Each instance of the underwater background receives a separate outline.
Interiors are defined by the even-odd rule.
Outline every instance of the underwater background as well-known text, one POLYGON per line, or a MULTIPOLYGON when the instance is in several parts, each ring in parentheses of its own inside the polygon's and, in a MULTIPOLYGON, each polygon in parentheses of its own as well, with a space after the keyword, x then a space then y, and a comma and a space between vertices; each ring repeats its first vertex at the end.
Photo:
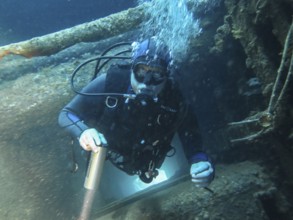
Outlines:
POLYGON ((77 25, 82 23, 91 21, 126 9, 130 7, 134 7, 138 3, 134 0, 110 0, 106 1, 96 0, 44 0, 40 1, 32 0, 25 1, 17 0, 2 0, 0 7, 0 40, 0 45, 3 45, 29 39, 33 37, 40 36, 54 32, 77 25))
MULTIPOLYGON (((91 0, 56 0, 38 1, 2 0, 0 6, 0 151, 0 219, 26 219, 30 220, 41 219, 78 219, 85 194, 83 186, 86 170, 86 158, 80 152, 80 148, 57 124, 58 113, 74 95, 70 87, 70 77, 75 68, 86 60, 99 55, 107 48, 118 42, 133 42, 155 34, 172 49, 178 73, 175 77, 198 118, 205 149, 216 163, 216 176, 209 189, 199 189, 192 185, 188 173, 188 165, 181 151, 180 141, 175 136, 173 144, 178 148, 176 155, 167 159, 163 165, 169 181, 149 186, 142 184, 135 176, 129 177, 106 162, 99 190, 97 191, 90 219, 269 219, 292 219, 293 183, 292 73, 293 69, 293 33, 292 20, 293 0, 177 0, 129 1, 119 0, 97 1, 91 0), (75 161, 78 165, 77 173, 73 170, 75 161)), ((77 81, 85 84, 95 65, 83 70, 77 81)))

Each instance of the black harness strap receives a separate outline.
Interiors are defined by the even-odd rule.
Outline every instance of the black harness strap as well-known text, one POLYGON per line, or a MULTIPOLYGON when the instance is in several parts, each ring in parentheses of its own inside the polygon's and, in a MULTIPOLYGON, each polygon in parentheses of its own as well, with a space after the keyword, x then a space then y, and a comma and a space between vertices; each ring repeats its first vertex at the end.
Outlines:
MULTIPOLYGON (((120 62, 120 63, 112 65, 109 69, 106 76, 105 87, 105 93, 125 93, 129 87, 130 81, 130 74, 131 64, 126 62, 120 62)), ((105 107, 103 112, 98 121, 97 126, 101 132, 107 133, 107 131, 112 128, 117 120, 117 115, 119 111, 123 105, 125 98, 120 96, 107 96, 105 99, 105 107)))

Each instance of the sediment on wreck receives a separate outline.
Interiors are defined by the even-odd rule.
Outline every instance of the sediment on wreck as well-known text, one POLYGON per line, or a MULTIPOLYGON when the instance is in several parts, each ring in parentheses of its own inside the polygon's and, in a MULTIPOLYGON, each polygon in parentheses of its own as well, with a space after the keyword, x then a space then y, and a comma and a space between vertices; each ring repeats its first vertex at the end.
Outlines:
MULTIPOLYGON (((227 14, 225 17, 225 24, 229 26, 230 32, 234 39, 239 41, 246 55, 245 64, 245 68, 252 71, 255 76, 259 78, 262 84, 262 92, 264 104, 260 109, 259 113, 268 111, 273 120, 272 125, 274 131, 279 130, 284 130, 281 136, 286 138, 290 143, 292 131, 286 131, 288 127, 288 121, 292 121, 292 113, 290 113, 290 88, 287 84, 284 88, 287 81, 290 85, 290 60, 292 56, 292 36, 287 39, 290 32, 290 27, 292 24, 292 15, 293 3, 289 1, 260 1, 245 1, 225 0, 225 6, 227 10, 227 14), (276 103, 279 105, 272 107, 272 96, 278 97, 283 86, 284 90, 281 98, 283 100, 276 103), (280 80, 278 77, 279 74, 283 74, 280 80), (289 45, 286 45, 286 40, 289 40, 289 45), (280 91, 274 91, 276 86, 280 91), (284 51, 289 46, 288 51, 284 51)), ((253 116, 251 112, 248 116, 253 116)))
POLYGON ((94 56, 98 56, 103 51, 107 48, 118 42, 125 42, 132 41, 136 40, 137 34, 135 31, 130 31, 120 35, 102 40, 93 42, 85 42, 77 43, 74 45, 57 53, 54 53, 49 56, 40 56, 29 58, 29 59, 22 56, 16 55, 10 55, 3 58, 0 62, 0 84, 5 82, 14 80, 21 76, 32 73, 36 73, 41 72, 42 69, 47 68, 53 67, 61 63, 65 63, 69 62, 73 63, 80 59, 88 59, 94 56))
POLYGON ((232 34, 235 39, 239 40, 247 56, 246 63, 247 68, 252 69, 263 82, 268 85, 275 79, 276 72, 281 59, 281 53, 284 46, 287 33, 292 22, 292 12, 293 4, 286 1, 277 1, 261 0, 247 1, 225 0, 225 4, 227 11, 226 19, 230 19, 231 31, 232 34))
MULTIPOLYGON (((286 201, 292 203, 291 189, 293 184, 293 159, 292 100, 292 80, 288 77, 288 83, 278 105, 273 108, 273 112, 268 113, 271 97, 273 95, 279 96, 279 93, 273 94, 273 88, 276 82, 280 88, 284 86, 286 79, 290 71, 290 60, 292 56, 292 43, 289 44, 288 54, 284 67, 284 75, 280 82, 276 81, 282 58, 286 40, 292 21, 293 2, 285 0, 279 1, 260 0, 256 1, 232 0, 225 0, 219 15, 217 10, 214 15, 202 20, 204 38, 196 38, 191 45, 189 64, 185 67, 181 78, 187 77, 182 88, 186 90, 187 97, 193 97, 192 102, 202 127, 206 148, 217 161, 234 163, 240 160, 258 160, 265 164, 267 169, 271 171, 271 176, 280 186, 278 193, 286 195, 283 205, 279 203, 278 208, 282 211, 282 206, 287 207, 286 201), (254 85, 258 85, 257 89, 253 90, 254 85), (249 86, 251 90, 246 90, 249 86), (216 15, 220 17, 212 17, 216 15)), ((291 211, 287 208, 284 215, 289 218, 291 211)))
MULTIPOLYGON (((264 172, 263 168, 255 163, 249 162, 243 162, 230 165, 222 165, 218 166, 216 179, 210 186, 211 191, 201 188, 194 187, 189 178, 175 185, 156 192, 147 194, 138 201, 132 203, 115 209, 108 213, 104 214, 100 217, 95 219, 100 220, 131 219, 211 219, 265 219, 269 219, 273 216, 267 216, 268 209, 267 202, 277 203, 278 199, 275 194, 277 189, 264 172)), ((272 208, 269 212, 273 215, 278 214, 278 210, 272 208)))
MULTIPOLYGON (((293 121, 292 106, 292 74, 292 37, 290 37, 290 25, 292 28, 292 20, 293 2, 285 0, 279 1, 260 0, 256 1, 248 1, 224 0, 227 13, 224 20, 226 25, 230 30, 227 35, 231 35, 233 39, 239 42, 246 56, 245 61, 245 68, 252 71, 253 75, 260 79, 262 86, 262 105, 256 103, 241 121, 232 123, 239 133, 241 133, 243 138, 235 144, 238 151, 246 147, 252 150, 251 159, 253 158, 253 154, 260 154, 262 159, 262 163, 266 164, 268 170, 272 170, 271 177, 280 186, 278 190, 286 195, 287 202, 292 203, 291 189, 293 184, 293 159, 293 151, 292 147, 293 141, 292 119, 293 121), (271 107, 273 96, 279 97, 281 90, 284 90, 275 106, 271 107), (261 118, 261 114, 268 114, 269 118, 261 118), (252 110, 254 106, 258 106, 258 111, 252 110), (255 118, 257 123, 252 123, 255 118), (253 131, 255 124, 257 129, 253 131), (282 74, 280 79, 277 77, 282 74), (286 45, 287 40, 290 42, 286 45), (275 90, 275 87, 280 90, 275 90)), ((237 157, 237 151, 232 150, 229 154, 237 157)), ((285 215, 290 216, 288 209, 285 215)), ((242 153, 250 154, 246 150, 242 153)), ((279 209, 282 209, 280 204, 279 209)))

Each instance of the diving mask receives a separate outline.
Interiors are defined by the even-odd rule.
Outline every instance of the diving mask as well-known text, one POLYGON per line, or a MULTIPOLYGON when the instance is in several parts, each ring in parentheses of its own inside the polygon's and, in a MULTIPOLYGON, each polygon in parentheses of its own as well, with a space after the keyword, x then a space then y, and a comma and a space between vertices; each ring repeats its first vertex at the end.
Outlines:
POLYGON ((139 83, 143 83, 147 85, 158 85, 162 83, 167 77, 167 73, 165 69, 161 67, 157 66, 150 66, 143 64, 137 64, 133 69, 133 71, 135 78, 139 83))

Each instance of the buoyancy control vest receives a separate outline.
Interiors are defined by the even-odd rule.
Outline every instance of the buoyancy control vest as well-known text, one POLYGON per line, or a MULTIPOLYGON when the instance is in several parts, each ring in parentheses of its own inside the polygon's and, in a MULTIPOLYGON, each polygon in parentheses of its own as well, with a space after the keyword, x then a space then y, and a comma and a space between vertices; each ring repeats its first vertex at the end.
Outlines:
MULTIPOLYGON (((184 105, 179 91, 170 80, 156 103, 151 106, 142 107, 136 105, 134 100, 115 96, 109 96, 105 97, 105 107, 103 113, 99 119, 97 127, 100 132, 104 134, 108 142, 109 150, 108 159, 118 168, 131 175, 138 174, 141 180, 147 183, 152 181, 153 178, 159 174, 157 170, 161 166, 168 152, 172 150, 170 144, 174 134, 181 122, 184 114, 184 105)), ((131 92, 130 79, 131 69, 131 65, 126 63, 111 65, 107 73, 105 85, 105 92, 126 93, 131 92)))

